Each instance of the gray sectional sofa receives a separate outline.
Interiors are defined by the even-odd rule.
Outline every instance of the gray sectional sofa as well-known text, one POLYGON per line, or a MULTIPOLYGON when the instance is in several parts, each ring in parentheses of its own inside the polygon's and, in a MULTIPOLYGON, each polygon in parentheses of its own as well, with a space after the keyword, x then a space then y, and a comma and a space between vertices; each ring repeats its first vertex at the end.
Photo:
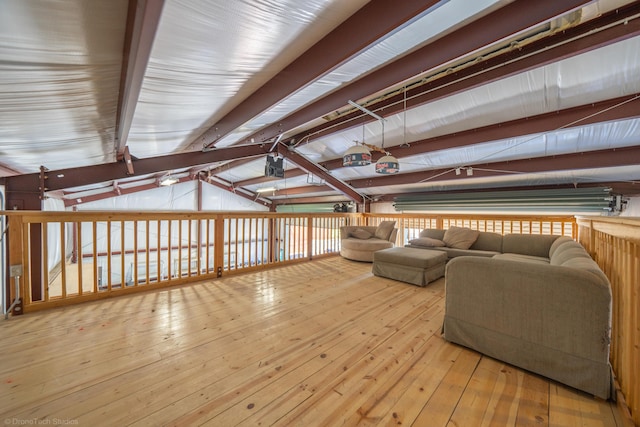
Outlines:
POLYGON ((445 237, 446 230, 426 230, 421 234, 422 241, 412 242, 409 246, 445 251, 448 257, 445 274, 446 299, 443 335, 446 340, 468 347, 489 356, 560 382, 604 399, 612 398, 613 377, 609 359, 611 331, 612 299, 610 284, 606 276, 581 245, 568 237, 541 235, 500 234, 479 232, 470 247, 424 246, 425 238, 442 241, 445 237))

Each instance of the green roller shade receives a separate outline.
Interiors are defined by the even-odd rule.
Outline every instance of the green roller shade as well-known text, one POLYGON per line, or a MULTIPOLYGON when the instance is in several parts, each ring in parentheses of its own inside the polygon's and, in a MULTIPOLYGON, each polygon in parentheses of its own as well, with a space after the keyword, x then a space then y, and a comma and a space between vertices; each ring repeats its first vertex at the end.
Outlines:
POLYGON ((503 212, 530 212, 607 213, 611 211, 611 205, 613 198, 610 188, 598 187, 593 188, 556 189, 552 190, 531 190, 463 193, 405 196, 396 198, 394 205, 397 211, 426 211, 503 212))
POLYGON ((276 212, 281 213, 325 213, 334 212, 334 206, 337 202, 331 203, 304 204, 294 204, 280 205, 276 206, 276 212))

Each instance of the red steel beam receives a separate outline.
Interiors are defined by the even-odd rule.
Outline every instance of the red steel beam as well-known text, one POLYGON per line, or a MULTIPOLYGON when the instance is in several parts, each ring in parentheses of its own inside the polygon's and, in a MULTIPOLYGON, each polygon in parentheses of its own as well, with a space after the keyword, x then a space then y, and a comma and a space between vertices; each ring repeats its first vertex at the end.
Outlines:
POLYGON ((213 146, 216 141, 286 97, 355 55, 389 33, 395 30, 437 3, 437 0, 372 0, 355 13, 295 60, 201 135, 198 139, 204 147, 213 146))
POLYGON ((328 185, 344 194, 346 196, 357 203, 364 203, 365 201, 363 196, 348 185, 336 178, 327 171, 316 164, 310 161, 295 151, 291 150, 286 146, 279 142, 278 147, 278 153, 292 162, 300 168, 317 176, 325 180, 328 185))
MULTIPOLYGON (((250 185, 259 184, 275 181, 281 179, 279 178, 261 176, 257 177, 234 182, 234 186, 238 187, 242 187, 250 185)), ((307 172, 301 169, 295 168, 285 170, 285 178, 291 178, 307 174, 307 172)))
MULTIPOLYGON (((458 71, 441 76, 427 83, 407 86, 406 94, 401 92, 367 105, 368 109, 374 112, 382 112, 386 115, 401 112, 405 107, 408 109, 431 102, 504 78, 546 65, 563 59, 581 54, 640 35, 640 1, 630 4, 584 23, 506 52, 468 66, 458 71)), ((287 138, 296 141, 309 141, 376 120, 357 110, 287 138)))
POLYGON ((264 206, 271 207, 271 201, 255 193, 247 192, 249 191, 243 189, 237 192, 233 185, 229 184, 222 183, 216 180, 204 180, 212 185, 224 190, 231 192, 236 195, 256 203, 263 204, 264 206))
MULTIPOLYGON (((134 177, 171 170, 186 168, 198 165, 205 165, 233 159, 263 155, 267 154, 270 148, 265 144, 254 144, 250 145, 236 146, 215 149, 204 153, 199 151, 195 152, 180 153, 162 156, 133 160, 134 177)), ((56 170, 47 172, 46 191, 71 188, 130 177, 127 166, 124 162, 114 162, 104 164, 56 170)), ((6 178, 7 192, 27 192, 38 191, 39 183, 39 173, 16 176, 6 178)))
MULTIPOLYGON (((509 4, 395 61, 390 64, 368 74, 366 78, 360 79, 335 91, 319 100, 310 104, 245 138, 247 140, 265 141, 276 136, 285 130, 294 128, 345 106, 348 100, 358 100, 420 74, 427 70, 437 67, 527 29, 545 22, 590 2, 589 0, 541 1, 517 0, 509 4)), ((245 121, 251 118, 247 116, 245 121)))
MULTIPOLYGON (((640 117, 640 93, 604 101, 566 109, 482 127, 412 142, 407 146, 387 147, 398 159, 405 157, 458 147, 520 136, 549 132, 563 128, 569 128, 610 121, 630 119, 640 117)), ((342 167, 342 158, 323 162, 322 166, 330 170, 342 167)), ((382 155, 378 153, 372 153, 373 161, 382 155)))
MULTIPOLYGON (((631 95, 563 110, 491 125, 474 129, 412 142, 407 146, 388 147, 399 160, 409 156, 435 151, 475 144, 525 135, 547 132, 563 128, 567 128, 615 120, 622 120, 640 117, 640 112, 638 95, 631 95)), ((233 183, 238 187, 272 181, 274 178, 257 177, 240 181, 233 183)), ((341 158, 322 162, 321 166, 326 169, 331 170, 343 167, 341 158)), ((299 169, 290 169, 285 172, 287 177, 298 176, 307 173, 299 169)), ((373 161, 377 160, 383 154, 372 152, 373 161)), ((317 191, 311 186, 309 192, 317 191)))
MULTIPOLYGON (((473 167, 473 174, 472 179, 485 177, 504 176, 510 174, 544 172, 567 170, 573 170, 633 165, 640 165, 640 145, 635 147, 592 151, 573 154, 568 154, 490 163, 464 165, 473 167)), ((455 170, 450 168, 431 170, 353 180, 346 182, 351 186, 358 189, 397 185, 403 185, 422 182, 433 182, 456 179, 455 170)), ((466 174, 462 178, 467 179, 466 174)))
POLYGON ((163 9, 164 0, 130 0, 129 5, 126 30, 117 109, 116 115, 115 144, 118 157, 123 155, 136 106, 139 96, 152 47, 163 9))

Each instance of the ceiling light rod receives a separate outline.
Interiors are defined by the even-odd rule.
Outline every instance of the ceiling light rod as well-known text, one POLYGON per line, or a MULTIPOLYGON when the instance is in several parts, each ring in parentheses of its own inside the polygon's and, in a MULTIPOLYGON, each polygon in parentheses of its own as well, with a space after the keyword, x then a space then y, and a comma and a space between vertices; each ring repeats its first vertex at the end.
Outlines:
POLYGON ((269 151, 270 152, 272 152, 276 146, 280 141, 283 135, 283 133, 280 133, 275 140, 269 151))
POLYGON ((380 121, 384 122, 385 119, 364 107, 351 100, 348 100, 348 103, 369 115, 380 121))

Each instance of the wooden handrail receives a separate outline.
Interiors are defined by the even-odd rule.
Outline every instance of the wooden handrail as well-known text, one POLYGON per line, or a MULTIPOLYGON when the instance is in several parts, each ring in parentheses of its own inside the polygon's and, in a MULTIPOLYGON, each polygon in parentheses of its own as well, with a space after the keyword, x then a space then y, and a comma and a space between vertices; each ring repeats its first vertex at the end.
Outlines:
POLYGON ((573 217, 549 216, 465 215, 329 213, 320 214, 256 212, 97 211, 81 212, 6 211, 11 227, 10 262, 27 266, 23 279, 24 293, 22 308, 27 311, 112 296, 118 294, 212 278, 248 270, 265 268, 285 262, 296 262, 340 253, 339 227, 343 225, 376 225, 385 220, 395 220, 399 231, 396 244, 403 245, 425 228, 460 226, 501 233, 565 234, 575 237, 575 221, 573 217))
POLYGON ((622 410, 629 410, 629 415, 636 425, 640 425, 640 218, 608 217, 577 217, 578 240, 587 250, 609 279, 613 296, 612 317, 612 336, 610 360, 616 377, 620 406, 622 410))

